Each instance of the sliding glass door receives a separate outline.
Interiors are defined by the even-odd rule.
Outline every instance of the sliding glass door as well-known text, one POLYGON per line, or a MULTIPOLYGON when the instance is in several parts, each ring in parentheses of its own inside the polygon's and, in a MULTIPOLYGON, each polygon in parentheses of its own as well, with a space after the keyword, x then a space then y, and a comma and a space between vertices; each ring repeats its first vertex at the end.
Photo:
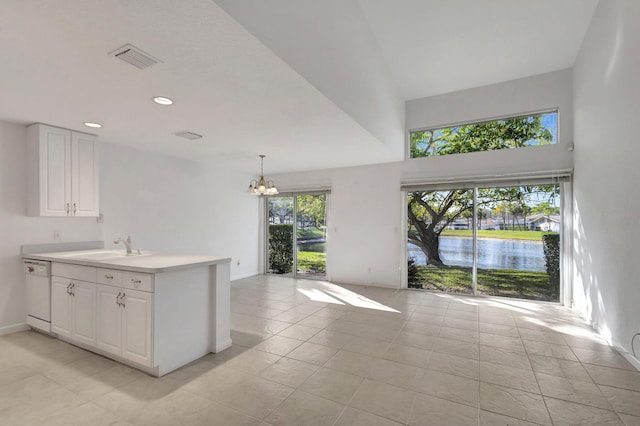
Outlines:
POLYGON ((320 194, 316 195, 299 195, 295 196, 296 206, 296 276, 300 277, 322 279, 326 279, 326 247, 327 243, 326 234, 326 194, 320 194))
POLYGON ((547 185, 507 186, 478 188, 477 261, 478 268, 477 285, 480 293, 522 298, 557 301, 559 297, 560 225, 559 184, 547 185))
POLYGON ((560 184, 542 181, 529 185, 475 186, 471 189, 429 190, 408 192, 408 287, 421 288, 448 292, 480 294, 555 301, 559 300, 561 213, 560 212, 560 184))
POLYGON ((267 260, 267 273, 286 275, 301 278, 326 279, 326 206, 327 194, 299 194, 288 196, 267 197, 267 204, 267 260))
POLYGON ((408 287, 459 293, 473 293, 472 284, 473 260, 473 240, 469 238, 452 238, 447 235, 451 230, 468 232, 472 229, 473 205, 473 190, 463 189, 453 189, 445 191, 417 191, 408 193, 408 287))

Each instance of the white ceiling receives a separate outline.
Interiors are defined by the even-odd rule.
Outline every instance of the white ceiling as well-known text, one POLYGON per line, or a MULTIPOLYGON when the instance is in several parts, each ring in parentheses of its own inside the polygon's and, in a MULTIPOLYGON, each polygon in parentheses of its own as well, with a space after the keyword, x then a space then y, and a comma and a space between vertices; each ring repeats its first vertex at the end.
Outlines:
POLYGON ((0 119, 26 124, 38 122, 84 131, 83 121, 98 121, 105 126, 95 131, 102 140, 253 172, 259 167, 258 154, 267 154, 266 173, 316 169, 394 161, 403 159, 404 100, 457 90, 571 67, 593 12, 597 0, 325 0, 215 0, 192 0, 185 2, 166 0, 58 0, 50 3, 31 0, 1 0, 0 5, 0 119), (106 54, 126 43, 132 43, 164 62, 143 72, 106 54), (152 104, 151 98, 158 95, 173 97, 176 103, 171 108, 152 104), (172 134, 186 130, 205 135, 200 141, 187 141, 172 134))
POLYGON ((598 0, 363 0, 358 1, 405 100, 420 98, 516 79, 572 67, 589 25, 598 0))
POLYGON ((388 161, 393 157, 390 150, 262 44, 210 0, 173 1, 169 0, 58 0, 54 2, 1 0, 0 9, 0 119, 25 123, 40 122, 98 134, 102 140, 197 160, 203 160, 249 172, 259 171, 259 154, 266 154, 265 170, 269 172, 327 168, 388 161), (131 43, 164 62, 142 71, 107 54, 126 43, 131 43), (158 106, 150 101, 156 95, 168 96, 176 100, 172 107, 158 106), (205 135, 200 141, 189 141, 172 135, 185 130, 205 135), (85 120, 103 123, 104 128, 96 130, 83 127, 85 120))

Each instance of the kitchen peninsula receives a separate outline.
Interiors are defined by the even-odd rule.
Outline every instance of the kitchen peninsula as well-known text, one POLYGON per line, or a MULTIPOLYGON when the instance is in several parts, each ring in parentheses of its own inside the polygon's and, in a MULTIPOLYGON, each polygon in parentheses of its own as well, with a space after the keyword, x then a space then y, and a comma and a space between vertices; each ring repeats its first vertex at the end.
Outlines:
POLYGON ((51 262, 51 333, 61 339, 155 375, 161 376, 210 352, 217 353, 231 346, 230 329, 230 257, 156 253, 145 252, 131 255, 119 250, 98 249, 67 252, 28 254, 25 258, 51 262))

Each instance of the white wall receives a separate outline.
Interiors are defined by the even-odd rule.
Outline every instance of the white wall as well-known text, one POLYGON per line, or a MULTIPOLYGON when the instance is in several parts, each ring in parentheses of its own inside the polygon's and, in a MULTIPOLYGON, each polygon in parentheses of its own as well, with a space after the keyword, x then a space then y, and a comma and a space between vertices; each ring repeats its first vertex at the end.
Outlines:
POLYGON ((395 287, 401 286, 406 243, 403 228, 406 221, 403 196, 400 186, 402 180, 431 179, 459 176, 486 175, 565 169, 572 167, 572 155, 566 148, 573 141, 572 81, 571 70, 557 72, 495 85, 407 102, 407 129, 414 129, 470 121, 560 107, 560 139, 557 145, 540 147, 464 154, 417 159, 387 164, 279 175, 273 177, 281 189, 302 189, 320 186, 332 186, 328 210, 328 241, 327 266, 330 279, 335 282, 367 284, 395 287))
POLYGON ((231 271, 232 279, 258 274, 259 201, 245 192, 252 176, 230 172, 220 167, 165 156, 108 143, 101 143, 100 184, 101 210, 104 215, 104 237, 106 246, 113 246, 113 240, 119 236, 131 235, 134 248, 140 247, 144 250, 230 256, 232 260, 231 271))
POLYGON ((25 319, 25 302, 24 279, 20 251, 20 245, 29 244, 97 240, 101 239, 101 229, 94 218, 42 218, 26 216, 27 200, 27 161, 26 126, 0 121, 0 293, 0 334, 22 329, 25 319), (54 233, 59 230, 60 240, 54 242, 54 233))
MULTIPOLYGON (((607 338, 614 344, 630 351, 632 334, 640 331, 640 264, 638 260, 638 242, 640 238, 640 229, 638 225, 640 170, 638 163, 640 156, 640 139, 638 135, 638 112, 640 108, 640 86, 637 79, 640 74, 640 50, 637 45, 640 38, 640 3, 635 0, 611 0, 600 2, 574 68, 575 151, 574 210, 574 306, 607 338)), ((640 341, 635 349, 640 352, 640 341)))

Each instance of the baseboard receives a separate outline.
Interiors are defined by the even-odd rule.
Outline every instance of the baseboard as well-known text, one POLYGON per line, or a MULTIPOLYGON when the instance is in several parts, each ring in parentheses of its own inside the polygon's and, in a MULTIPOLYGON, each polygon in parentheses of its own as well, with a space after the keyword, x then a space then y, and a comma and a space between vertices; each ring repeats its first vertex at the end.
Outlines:
POLYGON ((618 345, 613 344, 612 347, 615 348, 618 353, 619 353, 630 363, 639 371, 640 371, 640 360, 624 349, 618 345))
POLYGON ((0 335, 4 335, 13 333, 23 331, 29 330, 30 327, 25 323, 18 323, 20 324, 15 324, 8 326, 0 327, 0 335))
POLYGON ((230 280, 233 281, 246 278, 255 276, 260 275, 262 275, 257 272, 253 272, 244 274, 238 275, 236 275, 232 276, 230 280))
MULTIPOLYGON (((640 360, 621 346, 615 339, 604 339, 601 327, 596 322, 586 319, 581 313, 577 314, 588 323, 598 334, 601 337, 608 343, 610 347, 614 349, 639 371, 640 371, 640 360)), ((574 308, 573 310, 574 314, 576 311, 574 308)))
POLYGON ((233 340, 229 339, 228 340, 218 344, 212 344, 211 351, 211 352, 216 353, 218 353, 232 346, 232 341, 233 340))
POLYGON ((403 287, 399 287, 397 286, 380 283, 372 282, 367 282, 349 281, 341 280, 337 281, 333 280, 327 280, 331 283, 337 285, 349 285, 365 287, 384 288, 384 289, 395 290, 403 289, 403 287))

